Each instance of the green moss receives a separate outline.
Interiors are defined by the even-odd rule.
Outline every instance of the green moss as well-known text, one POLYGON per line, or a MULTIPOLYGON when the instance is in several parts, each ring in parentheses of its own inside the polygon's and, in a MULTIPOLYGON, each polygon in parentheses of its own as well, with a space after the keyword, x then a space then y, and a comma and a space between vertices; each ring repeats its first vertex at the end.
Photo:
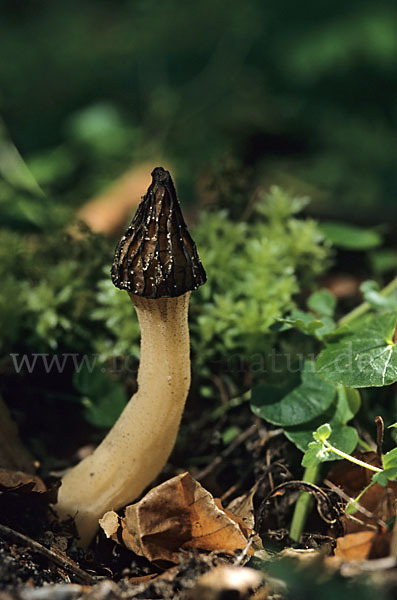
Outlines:
MULTIPOLYGON (((247 367, 272 349, 277 334, 270 330, 272 325, 295 306, 294 298, 302 288, 308 289, 328 264, 329 248, 314 221, 295 216, 306 203, 275 188, 258 200, 248 222, 231 220, 226 211, 203 212, 193 234, 208 275, 208 282, 192 295, 190 318, 192 345, 192 370, 194 382, 202 384, 214 373, 228 370, 233 360, 247 367)), ((117 357, 122 359, 117 369, 125 375, 138 364, 140 330, 130 299, 126 293, 115 288, 110 281, 109 270, 113 255, 113 243, 88 232, 76 239, 59 230, 48 234, 23 236, 0 229, 0 276, 3 284, 0 300, 1 351, 3 356, 15 352, 58 354, 68 352, 93 357, 99 354, 99 362, 115 366, 117 357)), ((231 376, 237 384, 238 369, 231 376)))

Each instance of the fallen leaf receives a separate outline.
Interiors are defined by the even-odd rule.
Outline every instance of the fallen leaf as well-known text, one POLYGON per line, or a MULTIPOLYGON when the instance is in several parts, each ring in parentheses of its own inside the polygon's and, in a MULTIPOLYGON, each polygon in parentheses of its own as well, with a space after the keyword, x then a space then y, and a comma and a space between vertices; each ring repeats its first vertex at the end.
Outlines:
MULTIPOLYGON (((178 554, 180 550, 194 549, 208 551, 216 551, 232 554, 246 546, 248 537, 251 532, 241 521, 223 509, 219 500, 214 500, 213 496, 187 473, 183 473, 154 488, 138 503, 127 506, 125 510, 125 517, 121 519, 121 537, 126 547, 151 561, 178 562, 178 554)), ((114 529, 114 516, 107 513, 106 524, 111 523, 110 530, 112 539, 116 540, 119 532, 114 529)))
POLYGON ((376 534, 376 531, 362 531, 360 532, 348 534, 343 537, 337 538, 336 542, 337 544, 335 550, 335 556, 345 561, 354 561, 367 559, 370 553, 372 542, 376 534))
POLYGON ((29 533, 36 530, 47 520, 48 509, 49 503, 56 502, 57 493, 59 486, 59 482, 48 490, 43 481, 39 477, 20 471, 16 471, 8 469, 0 469, 0 515, 1 523, 18 531, 29 533))
MULTIPOLYGON (((396 510, 394 504, 397 497, 397 482, 390 482, 387 488, 376 484, 369 488, 360 499, 359 505, 365 512, 359 510, 353 515, 354 519, 350 518, 349 515, 343 515, 341 519, 345 534, 353 533, 359 531, 367 530, 369 525, 373 527, 387 522, 391 519, 396 516, 396 510)), ((341 461, 331 469, 328 475, 328 480, 344 491, 344 494, 350 498, 354 498, 370 483, 373 473, 367 469, 354 464, 348 461, 341 461)), ((356 456, 363 461, 379 467, 379 461, 377 455, 373 452, 361 453, 356 456)))
POLYGON ((253 499, 256 492, 258 488, 258 483, 256 483, 247 494, 245 494, 234 499, 232 501, 228 506, 227 509, 233 513, 235 517, 241 518, 245 526, 249 528, 253 529, 255 523, 254 506, 253 499))
POLYGON ((15 471, 10 469, 0 468, 0 492, 10 492, 29 493, 33 492, 40 493, 46 492, 47 489, 43 481, 39 477, 20 471, 15 471))
POLYGON ((107 511, 99 521, 99 525, 103 530, 107 538, 110 538, 117 542, 117 533, 119 529, 120 523, 120 517, 113 511, 107 511))
MULTIPOLYGON (((390 482, 386 488, 376 484, 370 487, 361 497, 358 503, 356 512, 352 515, 346 514, 341 517, 341 522, 346 536, 337 539, 337 547, 334 555, 345 561, 354 560, 377 559, 389 556, 391 551, 392 533, 387 530, 386 523, 390 522, 396 515, 397 482, 390 482)), ((342 461, 333 467, 327 477, 330 481, 343 491, 345 499, 350 497, 354 499, 370 482, 372 477, 372 472, 364 468, 347 461, 342 461)), ((376 453, 372 452, 358 454, 358 458, 372 465, 379 466, 379 459, 376 453)))

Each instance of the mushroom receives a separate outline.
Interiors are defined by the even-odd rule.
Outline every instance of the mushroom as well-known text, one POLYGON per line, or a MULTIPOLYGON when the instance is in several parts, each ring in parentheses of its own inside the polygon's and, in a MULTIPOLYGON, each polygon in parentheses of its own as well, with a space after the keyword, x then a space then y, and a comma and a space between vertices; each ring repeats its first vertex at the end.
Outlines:
POLYGON ((170 174, 160 166, 152 171, 152 181, 129 227, 116 248, 115 257, 111 272, 112 280, 117 287, 128 291, 136 310, 141 330, 141 354, 137 380, 138 390, 129 401, 116 423, 94 452, 64 475, 56 509, 61 518, 74 517, 82 545, 87 545, 95 534, 99 520, 107 510, 121 508, 136 498, 162 470, 174 446, 190 384, 190 349, 188 323, 188 308, 191 291, 205 283, 206 275, 195 246, 185 224, 170 174))

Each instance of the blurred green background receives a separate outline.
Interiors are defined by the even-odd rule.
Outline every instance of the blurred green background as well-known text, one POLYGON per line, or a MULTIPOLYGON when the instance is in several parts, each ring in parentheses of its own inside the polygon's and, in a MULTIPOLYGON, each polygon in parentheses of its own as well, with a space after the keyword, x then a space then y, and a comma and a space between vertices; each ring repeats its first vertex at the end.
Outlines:
MULTIPOLYGON (((312 197, 311 212, 363 223, 383 223, 396 218, 397 164, 397 135, 396 3, 392 0, 369 2, 363 0, 304 2, 261 0, 202 0, 198 1, 108 0, 63 1, 42 0, 2 0, 0 24, 0 105, 1 125, 0 172, 12 186, 13 193, 1 186, 0 216, 15 221, 22 199, 15 192, 15 187, 37 192, 33 178, 52 199, 73 207, 102 190, 131 164, 163 155, 175 166, 180 194, 193 199, 198 178, 235 165, 264 184, 279 184, 297 193, 307 193, 312 197), (16 165, 11 142, 17 148, 30 171, 16 165)), ((26 209, 26 201, 21 210, 40 222, 39 207, 26 209)))

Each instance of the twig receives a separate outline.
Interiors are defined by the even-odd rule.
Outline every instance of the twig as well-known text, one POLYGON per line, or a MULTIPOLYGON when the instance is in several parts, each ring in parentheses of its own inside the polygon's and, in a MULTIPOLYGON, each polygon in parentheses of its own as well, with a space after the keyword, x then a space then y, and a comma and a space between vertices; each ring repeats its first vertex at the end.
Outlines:
POLYGON ((6 526, 0 524, 0 536, 9 543, 18 544, 29 548, 45 557, 50 561, 66 571, 67 572, 74 577, 77 582, 88 585, 94 585, 98 581, 93 577, 79 567, 73 560, 66 556, 63 556, 47 548, 38 542, 21 533, 14 530, 6 526))
POLYGON ((350 514, 345 513, 346 518, 359 523, 368 527, 369 528, 378 530, 379 526, 383 528, 387 528, 387 524, 382 520, 377 517, 373 512, 371 512, 352 498, 347 494, 340 488, 327 479, 324 479, 322 483, 328 487, 341 498, 347 502, 347 503, 354 502, 357 512, 361 513, 366 517, 373 520, 377 523, 376 527, 357 518, 350 514))
POLYGON ((244 442, 256 432, 258 428, 258 424, 256 422, 244 431, 232 442, 206 467, 201 471, 199 473, 196 477, 197 480, 202 480, 219 467, 223 460, 229 456, 238 446, 244 442))
POLYGON ((378 459, 380 462, 380 464, 383 464, 382 457, 382 451, 384 435, 384 424, 383 420, 381 416, 376 416, 375 420, 377 431, 377 442, 376 440, 377 452, 378 459))

